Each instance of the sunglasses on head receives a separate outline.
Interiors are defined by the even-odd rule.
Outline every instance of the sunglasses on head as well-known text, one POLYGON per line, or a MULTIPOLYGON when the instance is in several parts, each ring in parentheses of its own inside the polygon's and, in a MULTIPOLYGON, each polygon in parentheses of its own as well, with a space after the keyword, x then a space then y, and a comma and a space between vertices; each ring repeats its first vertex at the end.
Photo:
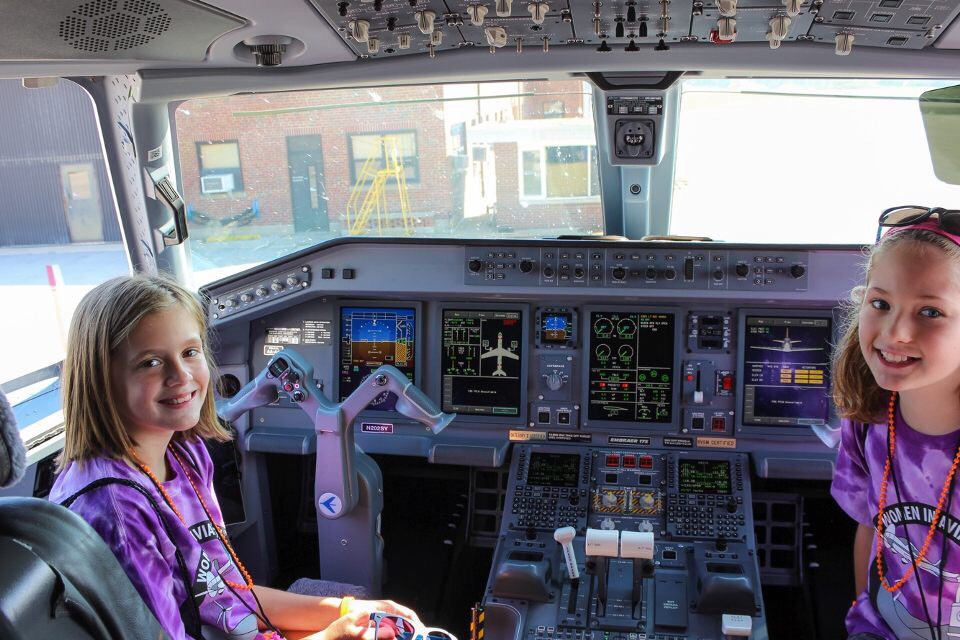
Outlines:
POLYGON ((932 208, 916 206, 899 206, 884 210, 879 219, 879 226, 876 240, 879 241, 884 227, 900 227, 918 224, 931 219, 935 219, 944 231, 956 235, 960 234, 960 210, 952 210, 939 207, 932 208))
POLYGON ((381 630, 390 630, 398 640, 458 640, 454 635, 444 630, 435 628, 419 628, 410 620, 402 616, 380 612, 375 612, 370 615, 370 620, 374 625, 375 632, 374 637, 379 639, 381 630))

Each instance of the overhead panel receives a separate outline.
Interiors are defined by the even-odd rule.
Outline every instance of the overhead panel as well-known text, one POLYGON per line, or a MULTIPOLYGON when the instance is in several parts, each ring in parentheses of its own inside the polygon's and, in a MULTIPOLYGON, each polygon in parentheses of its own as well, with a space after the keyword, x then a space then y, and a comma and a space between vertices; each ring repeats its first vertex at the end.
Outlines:
POLYGON ((191 0, 94 0, 67 2, 60 0, 0 0, 0 13, 4 18, 0 23, 0 60, 73 59, 97 59, 201 61, 206 58, 208 48, 219 36, 245 24, 244 20, 226 12, 191 0))
POLYGON ((628 51, 662 50, 689 42, 725 45, 747 42, 766 42, 775 50, 784 42, 797 41, 830 44, 840 56, 848 54, 854 46, 920 49, 933 43, 960 10, 960 0, 937 3, 920 0, 610 0, 598 1, 536 0, 310 0, 320 13, 337 29, 346 44, 362 58, 379 58, 413 54, 440 55, 443 51, 467 47, 485 47, 492 53, 511 51, 521 54, 534 50, 549 53, 551 46, 585 46, 601 54, 616 49, 628 51))

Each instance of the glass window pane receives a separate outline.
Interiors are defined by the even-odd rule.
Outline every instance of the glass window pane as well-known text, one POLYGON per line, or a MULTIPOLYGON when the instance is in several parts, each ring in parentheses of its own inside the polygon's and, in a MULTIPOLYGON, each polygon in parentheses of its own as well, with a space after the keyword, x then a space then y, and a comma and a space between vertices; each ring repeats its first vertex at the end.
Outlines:
POLYGON ((951 80, 782 79, 691 79, 682 85, 670 234, 711 237, 732 242, 873 243, 882 210, 902 203, 952 207, 960 200, 960 187, 939 182, 933 172, 917 98, 923 91, 957 84, 951 80), (830 114, 816 119, 816 126, 804 126, 801 134, 786 131, 775 145, 773 132, 784 131, 784 123, 809 123, 812 114, 830 114), (735 204, 717 216, 718 194, 734 194, 735 204), (736 144, 717 144, 716 122, 721 122, 736 144), (877 123, 884 123, 886 134, 878 135, 877 123))
POLYGON ((581 146, 546 147, 546 177, 547 197, 581 197, 589 195, 588 156, 588 147, 581 146))
POLYGON ((204 213, 191 219, 190 249, 198 285, 334 237, 346 235, 410 235, 421 237, 491 238, 603 233, 601 198, 591 193, 584 149, 596 144, 591 87, 579 79, 402 86, 283 92, 194 99, 180 104, 176 112, 180 186, 187 207, 204 213), (220 191, 227 183, 210 178, 204 190, 201 177, 228 173, 227 168, 201 169, 198 143, 234 143, 243 150, 242 167, 233 168, 233 191, 220 191), (563 165, 554 179, 574 183, 555 186, 552 201, 543 190, 546 145, 579 148, 579 159, 563 165), (385 167, 381 137, 393 136, 402 161, 403 181, 387 173, 385 182, 371 179, 385 167), (290 136, 315 136, 319 143, 309 156, 285 144, 290 136), (362 212, 362 203, 382 197, 380 212, 362 212), (538 155, 524 167, 523 151, 536 151, 538 155), (360 179, 367 158, 371 174, 360 179), (238 215, 253 208, 259 215, 238 215))
POLYGON ((200 145, 200 152, 202 168, 207 170, 214 169, 227 168, 232 169, 240 166, 239 151, 237 143, 215 143, 215 144, 200 145))
POLYGON ((542 184, 541 155, 539 151, 523 151, 523 183, 524 195, 530 197, 538 197, 542 196, 542 184))
MULTIPOLYGON (((6 106, 0 133, 0 188, 5 204, 0 209, 0 296, 14 312, 0 315, 0 383, 6 384, 64 359, 67 330, 77 304, 88 291, 107 279, 130 272, 103 154, 102 143, 90 96, 76 84, 62 78, 53 88, 25 89, 18 80, 0 80, 0 103, 6 106)), ((10 396, 15 404, 49 388, 52 381, 24 387, 10 396)), ((18 425, 27 440, 37 435, 30 425, 39 421, 42 428, 48 415, 40 411, 18 425)), ((50 402, 50 413, 58 411, 58 402, 50 402)))

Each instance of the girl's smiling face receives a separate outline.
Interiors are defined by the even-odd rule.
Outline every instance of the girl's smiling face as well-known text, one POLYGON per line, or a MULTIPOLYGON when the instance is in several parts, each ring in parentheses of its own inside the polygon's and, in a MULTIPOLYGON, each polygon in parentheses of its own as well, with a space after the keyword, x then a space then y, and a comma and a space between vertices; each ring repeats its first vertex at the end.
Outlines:
POLYGON ((876 260, 870 273, 859 314, 859 337, 862 353, 877 383, 881 388, 893 391, 936 390, 955 396, 960 385, 960 271, 952 258, 938 248, 928 247, 921 251, 916 243, 908 242, 890 247, 876 260))
POLYGON ((125 341, 113 355, 111 363, 111 384, 118 411, 132 438, 137 441, 138 435, 152 436, 190 429, 198 423, 209 383, 210 373, 204 353, 200 328, 188 311, 178 304, 167 309, 144 316, 125 341))

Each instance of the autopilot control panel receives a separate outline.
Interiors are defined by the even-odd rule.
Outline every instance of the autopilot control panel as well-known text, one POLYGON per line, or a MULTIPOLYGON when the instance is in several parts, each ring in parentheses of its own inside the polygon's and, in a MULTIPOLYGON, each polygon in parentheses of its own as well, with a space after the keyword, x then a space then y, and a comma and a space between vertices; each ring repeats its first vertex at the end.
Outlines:
MULTIPOLYGON (((437 435, 397 413, 390 392, 375 398, 355 422, 356 443, 367 453, 420 457, 434 463, 505 471, 507 478, 487 537, 496 546, 484 597, 488 637, 585 640, 768 637, 760 582, 765 560, 758 552, 750 486, 758 479, 830 480, 836 452, 829 444, 838 424, 829 396, 831 355, 841 327, 840 306, 861 276, 861 247, 588 241, 502 241, 337 239, 207 286, 209 321, 218 334, 220 371, 243 384, 283 348, 293 348, 313 365, 313 385, 329 398, 344 399, 381 364, 394 365, 455 420, 437 435)), ((310 455, 319 446, 310 421, 289 396, 254 410, 236 424, 244 452, 310 455)))

